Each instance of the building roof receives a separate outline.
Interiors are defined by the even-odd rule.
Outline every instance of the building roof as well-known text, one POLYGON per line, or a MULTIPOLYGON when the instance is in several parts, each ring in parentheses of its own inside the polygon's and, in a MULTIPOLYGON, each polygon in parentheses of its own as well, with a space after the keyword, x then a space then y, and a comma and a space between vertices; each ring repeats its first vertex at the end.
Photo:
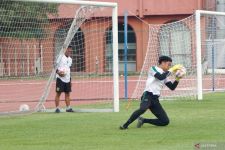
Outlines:
MULTIPOLYGON (((140 17, 143 17, 151 15, 176 15, 189 14, 193 14, 196 9, 202 9, 202 1, 204 0, 99 0, 97 1, 112 2, 117 2, 118 4, 118 14, 119 16, 123 16, 125 10, 127 10, 140 17)), ((59 12, 57 18, 70 18, 74 17, 76 10, 80 7, 76 5, 71 5, 61 4, 59 7, 59 12)), ((111 10, 105 11, 105 9, 103 14, 101 11, 95 13, 95 16, 107 16, 111 15, 111 10)), ((131 16, 133 14, 129 13, 130 17, 131 16)), ((92 1, 94 0, 89 0, 92 1)))

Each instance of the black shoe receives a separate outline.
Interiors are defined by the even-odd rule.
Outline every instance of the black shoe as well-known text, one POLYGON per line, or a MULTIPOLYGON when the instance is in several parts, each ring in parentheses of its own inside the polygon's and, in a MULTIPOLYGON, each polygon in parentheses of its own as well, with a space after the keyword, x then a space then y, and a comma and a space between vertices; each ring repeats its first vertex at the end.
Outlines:
POLYGON ((55 113, 60 113, 60 109, 58 108, 56 108, 55 113))
POLYGON ((74 112, 74 111, 71 107, 70 109, 66 109, 66 112, 74 112))
POLYGON ((120 130, 124 130, 128 129, 128 127, 124 127, 122 124, 119 128, 120 130))
POLYGON ((144 119, 145 118, 139 117, 138 120, 137 126, 135 127, 140 128, 143 126, 144 122, 143 123, 144 119))

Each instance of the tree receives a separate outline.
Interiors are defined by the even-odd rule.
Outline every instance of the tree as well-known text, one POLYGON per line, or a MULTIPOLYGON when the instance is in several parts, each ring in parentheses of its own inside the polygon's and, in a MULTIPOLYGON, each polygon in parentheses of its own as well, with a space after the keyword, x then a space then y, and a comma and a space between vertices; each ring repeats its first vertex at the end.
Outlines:
POLYGON ((45 30, 45 26, 49 24, 49 16, 52 15, 57 15, 57 11, 58 5, 56 4, 43 3, 21 2, 17 2, 9 0, 1 0, 0 8, 0 12, 1 16, 0 19, 0 37, 11 37, 15 38, 24 39, 34 38, 41 39, 46 36, 48 31, 45 30))

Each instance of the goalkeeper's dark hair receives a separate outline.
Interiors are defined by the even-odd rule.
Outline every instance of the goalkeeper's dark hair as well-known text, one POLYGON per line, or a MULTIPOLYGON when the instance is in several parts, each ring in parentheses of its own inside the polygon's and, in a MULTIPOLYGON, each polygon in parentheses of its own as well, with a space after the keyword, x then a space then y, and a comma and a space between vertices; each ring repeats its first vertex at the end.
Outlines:
POLYGON ((158 62, 160 64, 163 62, 172 62, 172 58, 171 58, 168 56, 160 56, 158 62))
POLYGON ((73 48, 72 45, 69 45, 68 48, 73 48))

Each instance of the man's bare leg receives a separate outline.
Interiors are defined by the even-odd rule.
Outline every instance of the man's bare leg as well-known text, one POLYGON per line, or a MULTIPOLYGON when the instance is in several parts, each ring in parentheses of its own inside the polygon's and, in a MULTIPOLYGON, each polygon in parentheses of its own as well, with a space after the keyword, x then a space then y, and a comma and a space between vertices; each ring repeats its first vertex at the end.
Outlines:
POLYGON ((55 101, 56 111, 54 112, 59 113, 60 112, 59 105, 60 98, 61 92, 56 92, 55 101))
POLYGON ((67 106, 66 111, 69 112, 74 112, 72 108, 70 106, 70 94, 71 93, 67 92, 65 94, 65 98, 66 108, 67 106))

